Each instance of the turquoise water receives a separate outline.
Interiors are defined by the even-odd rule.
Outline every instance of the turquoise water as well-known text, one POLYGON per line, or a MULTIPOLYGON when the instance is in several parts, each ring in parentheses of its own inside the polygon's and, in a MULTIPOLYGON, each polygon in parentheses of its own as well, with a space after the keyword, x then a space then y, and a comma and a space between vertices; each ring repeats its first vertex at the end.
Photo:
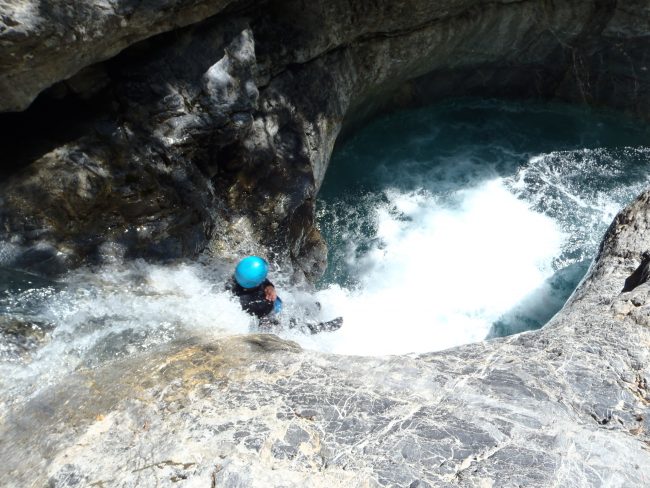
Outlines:
POLYGON ((320 285, 331 307, 345 314, 352 301, 363 302, 367 313, 359 313, 359 324, 345 324, 383 343, 394 343, 397 324, 400 336, 410 334, 411 338, 395 348, 377 347, 382 353, 427 350, 539 328, 558 311, 585 274, 604 232, 616 213, 647 186, 650 176, 649 127, 619 114, 553 104, 507 102, 494 100, 460 100, 393 114, 375 121, 336 148, 318 200, 318 222, 330 247, 329 266, 320 285))

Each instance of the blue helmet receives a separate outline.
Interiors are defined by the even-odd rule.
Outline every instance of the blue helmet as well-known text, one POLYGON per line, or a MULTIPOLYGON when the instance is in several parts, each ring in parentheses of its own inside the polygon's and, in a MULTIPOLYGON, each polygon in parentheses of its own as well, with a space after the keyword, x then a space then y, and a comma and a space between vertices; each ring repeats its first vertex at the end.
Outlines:
POLYGON ((266 279, 268 272, 268 263, 263 259, 257 256, 248 256, 239 262, 235 270, 235 279, 238 284, 244 288, 254 288, 258 286, 266 279))

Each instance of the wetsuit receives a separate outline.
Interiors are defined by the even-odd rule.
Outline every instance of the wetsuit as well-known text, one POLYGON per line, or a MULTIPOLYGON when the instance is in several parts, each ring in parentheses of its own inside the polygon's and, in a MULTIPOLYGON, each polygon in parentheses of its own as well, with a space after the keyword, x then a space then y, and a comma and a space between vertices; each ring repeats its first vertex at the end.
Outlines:
MULTIPOLYGON (((239 298, 240 303, 243 310, 248 313, 255 316, 259 319, 259 328, 263 330, 267 330, 276 326, 281 325, 277 314, 282 310, 282 300, 278 297, 275 302, 270 301, 265 298, 264 288, 268 286, 275 286, 267 279, 257 287, 248 289, 239 285, 233 277, 226 285, 226 288, 239 298)), ((289 328, 302 327, 314 334, 327 331, 334 331, 340 328, 343 323, 343 317, 338 317, 332 320, 324 322, 306 321, 304 325, 299 325, 294 318, 290 319, 289 328)), ((316 306, 320 311, 320 303, 316 302, 316 306)))
POLYGON ((228 287, 239 299, 242 309, 248 313, 261 319, 262 318, 267 316, 274 311, 274 302, 270 301, 265 298, 264 288, 267 286, 273 286, 273 284, 267 279, 257 287, 248 289, 240 286, 233 278, 228 285, 228 287))

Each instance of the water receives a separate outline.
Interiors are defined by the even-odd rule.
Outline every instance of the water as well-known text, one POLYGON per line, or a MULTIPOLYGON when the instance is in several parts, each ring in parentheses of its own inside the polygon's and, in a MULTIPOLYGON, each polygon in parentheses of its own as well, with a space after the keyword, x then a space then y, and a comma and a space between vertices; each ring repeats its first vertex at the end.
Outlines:
POLYGON ((316 346, 340 353, 375 354, 423 352, 542 327, 561 307, 589 267, 602 236, 616 213, 647 186, 649 175, 648 127, 614 114, 556 105, 473 100, 463 100, 396 114, 377 120, 339 147, 333 157, 319 199, 319 224, 330 246, 330 265, 321 285, 320 298, 327 312, 346 316, 345 328, 316 346))
MULTIPOLYGON (((273 265, 271 277, 285 303, 284 324, 344 316, 346 322, 340 331, 312 336, 294 328, 277 331, 285 338, 296 340, 305 347, 329 352, 374 355, 432 351, 541 326, 559 309, 587 269, 605 229, 618 210, 648 185, 650 149, 643 146, 649 129, 616 116, 560 106, 465 100, 393 115, 376 121, 347 141, 335 152, 318 204, 318 221, 330 245, 330 265, 315 294, 290 287, 287 273, 273 265)), ((207 339, 257 330, 254 322, 223 289, 234 263, 206 261, 161 266, 138 261, 75 271, 53 282, 33 275, 0 268, 0 412, 63 379, 69 371, 96 366, 170 342, 198 336, 207 339)))
POLYGON ((29 275, 7 270, 0 270, 6 284, 0 291, 0 412, 9 405, 27 398, 37 391, 61 380, 68 372, 81 368, 89 368, 170 342, 192 337, 216 338, 228 334, 250 332, 252 319, 240 310, 239 303, 223 290, 227 272, 218 266, 187 263, 170 266, 157 266, 138 261, 126 264, 108 266, 98 270, 81 270, 70 273, 56 282, 41 279, 37 282, 29 275))

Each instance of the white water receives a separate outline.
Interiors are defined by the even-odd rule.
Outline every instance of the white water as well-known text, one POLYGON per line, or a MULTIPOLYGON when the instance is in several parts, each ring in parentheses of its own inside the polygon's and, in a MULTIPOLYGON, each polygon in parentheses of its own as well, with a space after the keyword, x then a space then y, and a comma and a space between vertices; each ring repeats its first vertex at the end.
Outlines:
MULTIPOLYGON (((345 316, 345 325, 340 331, 317 337, 293 336, 304 346, 335 353, 373 355, 434 351, 484 339, 495 322, 522 303, 533 313, 551 316, 556 310, 544 310, 554 306, 548 295, 553 292, 547 282, 557 271, 590 258, 615 213, 648 185, 650 168, 645 165, 641 174, 627 175, 626 158, 648 159, 648 149, 642 148, 619 153, 600 150, 552 153, 533 157, 506 176, 497 176, 488 168, 474 175, 475 185, 461 190, 450 189, 448 183, 460 173, 472 174, 472 163, 452 161, 448 168, 437 168, 445 176, 430 188, 442 190, 435 194, 428 190, 407 191, 390 188, 383 191, 385 202, 377 206, 376 198, 358 204, 369 208, 375 236, 369 249, 359 256, 358 245, 367 236, 348 231, 346 266, 357 282, 351 286, 331 285, 316 295, 323 306, 322 317, 345 316)), ((398 179, 411 178, 409 171, 404 175, 397 174, 398 179)))
POLYGON ((532 210, 504 186, 503 181, 496 179, 474 188, 457 192, 454 206, 439 203, 434 196, 426 192, 388 191, 389 204, 376 211, 379 244, 355 264, 360 273, 360 286, 354 292, 334 285, 317 294, 323 306, 323 316, 345 316, 345 326, 338 332, 313 339, 298 339, 306 345, 337 353, 372 355, 433 351, 481 340, 487 336, 493 322, 542 284, 553 273, 552 261, 561 251, 564 235, 553 220, 532 210))
POLYGON ((26 357, 20 358, 3 356, 0 348, 0 405, 4 401, 16 401, 18 397, 55 383, 69 372, 81 367, 90 367, 165 343, 195 335, 208 339, 232 334, 249 332, 253 322, 231 295, 222 290, 225 278, 220 269, 194 264, 182 264, 171 266, 160 266, 137 262, 126 265, 106 267, 98 271, 83 270, 71 273, 63 279, 60 287, 48 287, 16 294, 11 300, 4 302, 9 313, 52 325, 53 331, 44 345, 26 357))
MULTIPOLYGON (((535 212, 504 186, 503 180, 496 179, 460 192, 442 202, 428 192, 387 191, 388 203, 376 209, 378 244, 355 265, 360 274, 360 286, 356 291, 334 286, 313 294, 278 286, 288 315, 302 321, 306 314, 304 304, 318 300, 323 308, 312 320, 324 320, 343 315, 346 323, 340 331, 313 336, 291 329, 279 333, 309 348, 338 353, 370 355, 433 351, 484 339, 492 323, 543 282, 552 273, 551 260, 560 253, 563 235, 553 220, 535 212)), ((53 325, 52 338, 25 361, 0 362, 0 390, 15 398, 58 381, 62 376, 79 367, 89 367, 188 336, 211 338, 257 330, 252 319, 241 310, 236 300, 223 290, 229 268, 196 264, 160 266, 137 262, 126 265, 106 267, 98 271, 82 270, 68 274, 61 289, 46 288, 17 294, 11 302, 12 309, 29 310, 33 319, 53 325)))
MULTIPOLYGON (((358 207, 369 207, 374 229, 370 247, 358 255, 362 233, 348 236, 347 265, 357 280, 354 286, 331 285, 313 294, 282 285, 288 279, 276 271, 271 275, 285 304, 284 325, 293 317, 299 322, 326 320, 342 315, 346 321, 339 331, 312 336, 295 329, 277 330, 278 334, 311 349, 344 354, 376 355, 434 351, 484 339, 495 321, 524 300, 544 308, 544 298, 533 295, 558 268, 580 260, 593 249, 616 211, 648 183, 648 177, 635 176, 635 182, 615 185, 610 182, 619 171, 620 160, 597 151, 576 159, 574 152, 534 157, 509 177, 481 177, 463 189, 450 189, 438 194, 428 190, 384 189, 382 203, 373 198, 358 202, 358 207), (606 190, 576 187, 574 182, 587 177, 609 182, 606 190), (314 311, 314 301, 321 303, 321 311, 314 311), (596 159, 602 166, 590 166, 596 159)), ((14 292, 4 302, 5 314, 26 317, 53 327, 46 344, 21 358, 11 357, 0 349, 0 397, 9 402, 57 381, 75 368, 90 367, 162 344, 192 336, 210 338, 256 331, 255 321, 241 310, 237 301, 223 289, 233 263, 154 265, 137 262, 69 273, 58 286, 14 292)))

